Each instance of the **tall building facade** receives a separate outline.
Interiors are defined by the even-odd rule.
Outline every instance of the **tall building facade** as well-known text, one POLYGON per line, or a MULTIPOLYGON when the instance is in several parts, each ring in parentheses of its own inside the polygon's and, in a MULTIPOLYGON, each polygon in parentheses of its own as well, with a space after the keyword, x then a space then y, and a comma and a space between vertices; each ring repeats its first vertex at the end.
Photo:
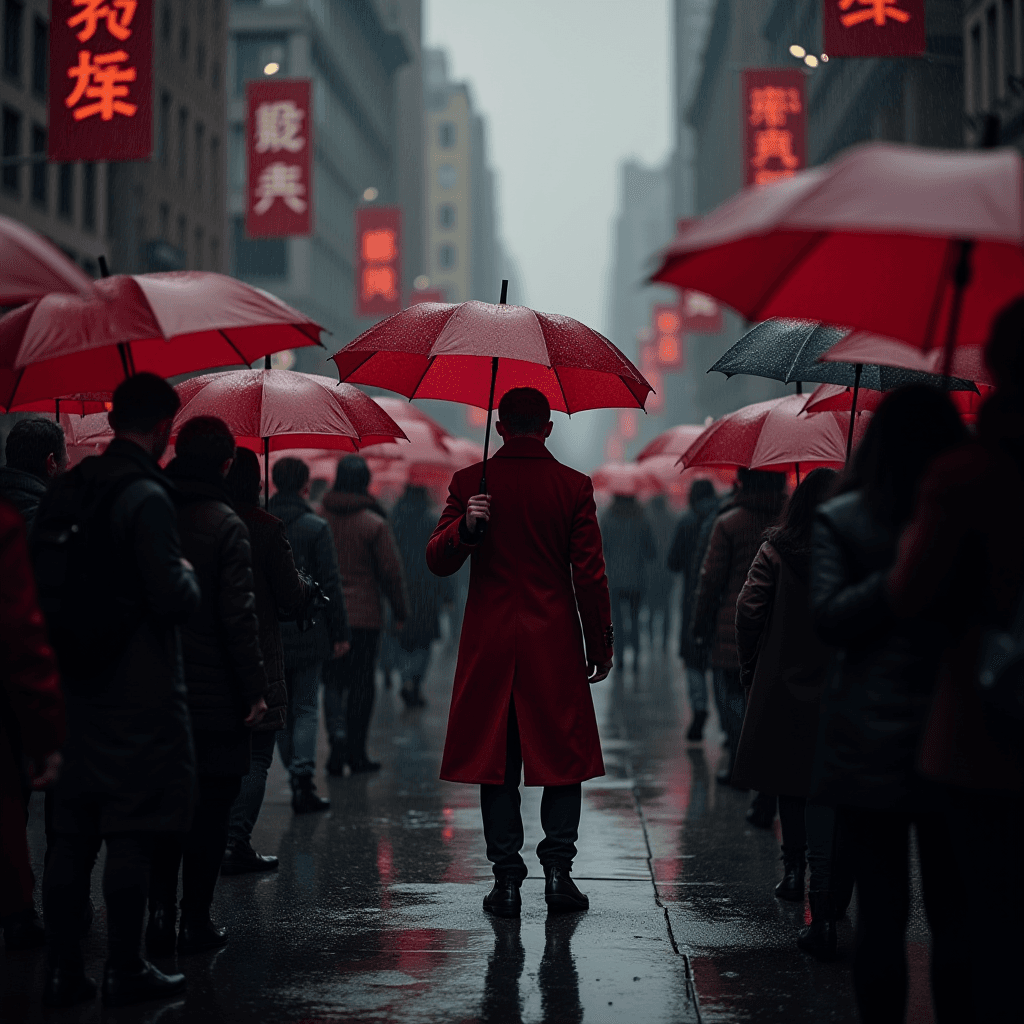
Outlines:
MULTIPOLYGON (((373 322, 355 315, 355 215, 357 207, 369 203, 403 208, 403 277, 408 280, 422 272, 421 189, 418 155, 422 149, 422 111, 420 87, 415 80, 420 50, 420 0, 296 0, 252 2, 234 1, 230 16, 228 121, 230 134, 228 210, 232 274, 272 291, 331 330, 330 348, 340 348, 373 322), (246 188, 245 83, 272 77, 311 79, 313 134, 312 234, 307 237, 249 239, 245 231, 246 188)), ((332 369, 321 349, 302 349, 295 352, 295 368, 326 373, 332 369)))
POLYGON ((965 6, 963 20, 965 141, 969 147, 981 143, 988 118, 998 118, 998 142, 1011 145, 1024 152, 1024 5, 1021 0, 970 0, 965 6))
POLYGON ((222 270, 225 265, 225 67, 228 0, 155 0, 153 15, 153 154, 147 162, 50 164, 46 159, 50 24, 48 0, 3 0, 3 72, 0 78, 3 165, 0 177, 0 212, 22 221, 50 239, 94 276, 98 273, 98 257, 105 254, 113 272, 139 272, 188 268, 222 270))

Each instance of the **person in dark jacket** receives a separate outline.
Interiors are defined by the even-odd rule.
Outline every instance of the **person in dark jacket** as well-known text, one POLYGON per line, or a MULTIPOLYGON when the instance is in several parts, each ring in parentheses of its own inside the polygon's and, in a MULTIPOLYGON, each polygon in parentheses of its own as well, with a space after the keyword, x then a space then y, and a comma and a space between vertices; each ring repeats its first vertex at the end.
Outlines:
POLYGON ((332 533, 352 631, 352 648, 337 665, 325 693, 325 709, 332 750, 328 770, 333 774, 342 774, 346 763, 352 773, 376 771, 381 765, 368 757, 367 741, 375 694, 375 671, 383 620, 382 598, 386 598, 391 608, 393 628, 401 636, 408 616, 406 591, 400 557, 384 510, 368 492, 371 475, 364 458, 352 455, 339 461, 334 488, 324 495, 323 507, 332 533), (347 705, 343 708, 342 694, 347 690, 347 705))
POLYGON ((260 646, 250 547, 246 526, 232 508, 224 481, 235 454, 235 441, 225 422, 205 415, 190 419, 178 430, 175 459, 167 469, 177 488, 178 519, 183 550, 199 576, 202 604, 182 628, 182 643, 189 708, 197 757, 198 798, 191 826, 180 843, 163 842, 155 858, 150 888, 150 918, 146 933, 147 949, 154 955, 169 955, 174 949, 179 866, 183 875, 181 922, 176 938, 179 955, 220 947, 228 941, 226 930, 214 926, 210 914, 216 881, 226 846, 229 814, 250 766, 251 731, 266 711, 267 679, 260 646))
POLYGON ((851 859, 858 895, 853 981, 860 1018, 866 1022, 903 1021, 907 999, 906 931, 910 889, 908 866, 910 827, 914 825, 925 909, 932 935, 930 959, 933 1001, 938 1021, 967 1021, 971 1014, 964 896, 967 880, 959 875, 937 793, 920 776, 915 767, 944 637, 941 623, 918 616, 896 619, 887 601, 886 578, 895 560, 897 540, 912 511, 916 490, 931 460, 965 440, 967 433, 945 391, 919 384, 889 393, 876 411, 854 459, 845 492, 820 506, 813 529, 810 597, 813 620, 820 640, 838 649, 835 669, 823 693, 811 797, 836 806, 840 830, 851 859))
POLYGON ((785 474, 741 469, 736 476, 739 488, 728 509, 717 517, 712 528, 696 587, 691 628, 695 639, 709 647, 715 694, 721 725, 726 734, 728 766, 719 770, 718 781, 729 784, 743 719, 745 699, 740 680, 740 667, 736 641, 736 601, 761 542, 762 533, 780 513, 784 500, 785 474))
POLYGON ((449 579, 435 576, 428 569, 425 557, 426 548, 436 523, 436 514, 431 507, 427 488, 410 483, 391 511, 394 536, 402 562, 409 601, 409 614, 404 628, 397 639, 402 680, 400 694, 407 707, 413 708, 426 706, 420 690, 426 672, 432 643, 440 637, 439 619, 442 606, 452 601, 449 579))
POLYGON ((831 495, 838 475, 825 467, 809 473, 790 497, 780 523, 768 529, 750 568, 736 604, 736 632, 742 684, 748 699, 732 777, 735 784, 778 795, 784 876, 774 891, 779 898, 804 902, 805 852, 811 864, 810 900, 813 925, 801 935, 800 946, 826 959, 835 956, 835 911, 829 903, 832 891, 830 875, 834 827, 834 810, 826 805, 806 803, 818 728, 819 703, 833 651, 817 638, 811 620, 808 592, 812 527, 816 508, 831 495))
POLYGON ((61 502, 64 490, 83 480, 110 493, 118 489, 108 517, 111 543, 122 556, 111 563, 113 592, 131 596, 138 613, 113 668, 98 680, 83 680, 62 669, 69 737, 63 749, 64 769, 54 788, 56 845, 45 867, 43 888, 45 920, 50 956, 44 1002, 62 1007, 93 998, 96 986, 84 973, 81 945, 83 914, 88 901, 90 874, 102 841, 107 845, 103 895, 107 907, 108 957, 103 986, 104 1002, 116 1006, 180 993, 186 984, 182 974, 166 975, 138 956, 153 849, 169 832, 186 831, 191 821, 195 768, 178 629, 198 608, 201 597, 195 573, 183 557, 170 484, 156 462, 166 449, 179 398, 167 382, 143 372, 122 383, 115 392, 110 420, 116 436, 101 456, 89 458, 51 486, 37 513, 37 523, 46 523, 48 506, 61 502))
POLYGON ((66 469, 68 462, 65 436, 60 426, 50 419, 32 418, 18 421, 12 428, 5 443, 6 466, 0 467, 0 498, 6 499, 20 512, 30 529, 36 511, 50 481, 66 469))
POLYGON ((268 771, 272 762, 277 732, 286 727, 288 703, 279 615, 292 620, 304 610, 308 596, 307 588, 299 576, 283 522, 260 508, 261 472, 259 459, 252 451, 239 447, 226 480, 236 511, 248 530, 252 555, 254 586, 261 650, 268 681, 267 712, 253 729, 250 770, 242 781, 242 788, 233 806, 228 829, 228 845, 221 867, 223 875, 273 870, 278 867, 278 857, 260 855, 252 848, 251 837, 264 798, 268 771))
POLYGON ((303 495, 308 495, 309 469, 300 459, 283 458, 274 465, 273 479, 277 492, 269 503, 269 512, 283 521, 297 568, 319 584, 329 602, 310 629, 303 631, 294 623, 282 622, 281 627, 289 708, 286 727, 277 733, 278 749, 289 772, 293 794, 292 807, 296 813, 327 811, 331 802, 317 794, 313 778, 319 722, 319 694, 324 662, 344 656, 349 651, 351 634, 346 613, 345 597, 331 530, 324 519, 315 514, 303 495))
POLYGON ((670 634, 670 602, 674 580, 667 566, 667 557, 675 534, 676 518, 668 504, 664 494, 656 494, 647 504, 645 510, 655 542, 656 554, 647 571, 646 603, 649 611, 649 624, 652 652, 657 648, 667 653, 670 634), (656 643, 655 620, 661 622, 660 643, 656 643))
POLYGON ((696 480, 691 486, 689 494, 689 507, 678 521, 666 561, 670 572, 682 574, 682 609, 679 654, 685 664, 689 700, 693 716, 686 737, 691 743, 702 739, 708 712, 707 679, 708 651, 706 646, 695 642, 692 631, 693 600, 711 526, 719 508, 719 502, 712 483, 707 480, 696 480))
POLYGON ((633 494, 614 494, 612 504, 604 511, 599 520, 611 597, 611 608, 616 649, 624 660, 626 647, 633 649, 634 665, 639 654, 639 629, 638 618, 646 587, 648 566, 657 558, 658 550, 650 523, 643 508, 633 494))

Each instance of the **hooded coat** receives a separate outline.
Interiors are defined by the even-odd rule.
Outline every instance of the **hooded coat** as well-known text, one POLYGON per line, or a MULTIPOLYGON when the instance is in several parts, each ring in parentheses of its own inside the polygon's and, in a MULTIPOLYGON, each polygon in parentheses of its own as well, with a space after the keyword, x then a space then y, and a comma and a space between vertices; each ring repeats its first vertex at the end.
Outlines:
POLYGON ((658 551, 653 532, 645 510, 633 496, 616 495, 599 520, 609 585, 612 589, 644 593, 647 581, 647 568, 656 558, 658 551))
POLYGON ((610 599, 591 479, 559 463, 539 440, 515 436, 499 449, 487 466, 487 486, 492 497, 491 518, 482 541, 465 534, 464 517, 469 498, 479 492, 482 466, 478 464, 454 474, 446 506, 427 547, 427 564, 437 576, 450 576, 471 558, 470 588, 464 618, 441 772, 442 780, 495 785, 504 782, 509 704, 514 699, 522 750, 526 786, 571 785, 605 773, 586 663, 604 663, 612 658, 610 599))

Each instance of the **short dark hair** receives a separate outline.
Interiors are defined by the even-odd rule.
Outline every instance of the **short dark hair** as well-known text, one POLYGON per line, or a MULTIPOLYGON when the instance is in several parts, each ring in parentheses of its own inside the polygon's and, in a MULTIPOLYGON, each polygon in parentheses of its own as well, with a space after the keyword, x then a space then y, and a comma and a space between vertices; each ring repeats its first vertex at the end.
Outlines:
POLYGON ((181 405, 180 399, 172 386, 156 374, 144 372, 133 375, 121 383, 114 392, 112 401, 111 424, 116 432, 135 431, 146 433, 153 431, 160 422, 174 417, 181 405))
POLYGON ((743 490, 747 493, 770 493, 783 491, 786 483, 786 474, 782 473, 762 470, 752 470, 740 467, 737 472, 737 478, 743 490))
POLYGON ((715 497, 715 491, 713 483, 706 479, 698 479, 692 483, 689 492, 689 503, 690 507, 694 506, 698 503, 715 497))
POLYGON ((197 416, 186 421, 179 430, 175 444, 175 452, 177 457, 211 471, 219 470, 225 461, 234 458, 236 451, 235 439, 226 423, 217 417, 209 416, 197 416))
POLYGON ((341 459, 338 464, 333 491, 355 494, 366 494, 371 480, 371 472, 365 459, 357 455, 348 455, 341 459))
POLYGON ((259 458, 252 450, 242 447, 237 447, 235 457, 226 479, 226 485, 236 505, 259 505, 261 482, 261 466, 259 458))
POLYGON ((1003 308, 994 318, 985 352, 985 362, 1000 390, 1019 391, 1024 390, 1024 297, 1015 300, 1003 308))
POLYGON ((47 478, 46 464, 48 456, 52 454, 59 464, 66 460, 66 441, 62 428, 50 419, 32 418, 19 421, 12 428, 7 439, 5 449, 6 462, 9 467, 27 472, 43 479, 47 478))
POLYGON ((534 434, 540 432, 550 420, 551 411, 549 401, 540 390, 529 387, 518 387, 510 390, 501 398, 498 408, 499 420, 512 435, 534 434))
POLYGON ((272 472, 272 479, 278 491, 283 494, 298 494, 309 480, 310 472, 306 463, 299 459, 291 457, 287 457, 278 461, 274 466, 272 472))

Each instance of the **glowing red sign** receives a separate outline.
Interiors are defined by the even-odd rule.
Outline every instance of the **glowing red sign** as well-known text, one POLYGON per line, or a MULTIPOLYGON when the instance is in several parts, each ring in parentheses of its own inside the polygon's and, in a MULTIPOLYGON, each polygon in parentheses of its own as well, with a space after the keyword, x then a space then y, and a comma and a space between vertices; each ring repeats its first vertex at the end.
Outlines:
POLYGON ((389 315, 401 311, 401 210, 393 207, 365 207, 356 210, 356 315, 362 317, 389 315))
POLYGON ((658 366, 665 371, 677 371, 682 369, 684 364, 684 338, 682 328, 682 319, 676 306, 657 304, 652 309, 652 330, 658 366))
POLYGON ((745 168, 745 184, 765 184, 789 177, 805 166, 805 124, 804 73, 791 68, 746 69, 742 74, 744 111, 743 119, 745 168))
MULTIPOLYGON (((663 375, 659 363, 656 340, 645 340, 642 336, 639 347, 641 370, 642 374, 654 390, 648 397, 644 408, 649 413, 660 413, 664 407, 663 382, 663 375)), ((650 332, 644 331, 642 335, 647 336, 650 332)))
POLYGON ((49 105, 48 158, 54 161, 115 161, 148 159, 152 146, 152 5, 146 0, 52 0, 49 81, 49 105))
POLYGON ((923 54, 926 48, 924 0, 823 0, 822 19, 825 51, 829 57, 882 56, 910 56, 923 54))

